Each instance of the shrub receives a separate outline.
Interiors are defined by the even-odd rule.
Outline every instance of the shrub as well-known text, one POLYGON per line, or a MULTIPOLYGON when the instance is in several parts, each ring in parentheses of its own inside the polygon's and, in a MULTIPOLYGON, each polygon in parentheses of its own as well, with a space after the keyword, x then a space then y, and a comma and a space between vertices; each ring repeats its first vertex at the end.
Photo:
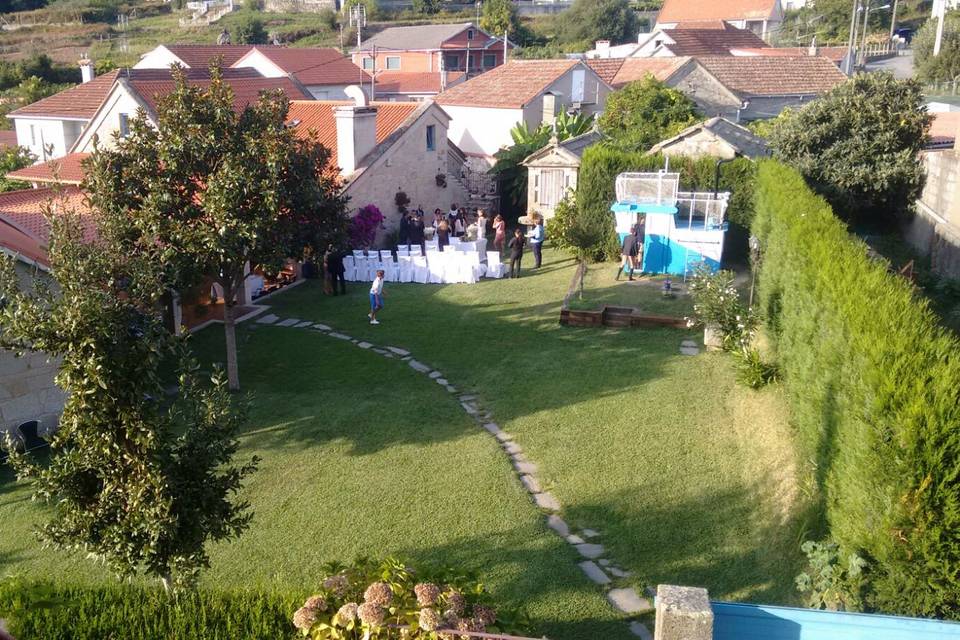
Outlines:
POLYGON ((689 282, 688 289, 694 303, 694 321, 700 326, 713 325, 722 333, 724 349, 730 351, 746 349, 749 345, 756 327, 756 320, 751 311, 744 306, 734 285, 735 273, 723 270, 714 271, 702 265, 696 269, 689 282))
POLYGON ((486 601, 484 588, 474 577, 451 571, 435 572, 416 570, 395 559, 388 559, 382 562, 360 560, 350 566, 330 565, 328 574, 317 593, 309 597, 293 615, 293 624, 304 636, 308 635, 315 640, 336 640, 375 637, 389 639, 437 638, 439 629, 493 633, 517 633, 525 630, 526 624, 522 618, 509 612, 492 608, 486 601))
POLYGON ((612 144, 633 151, 646 151, 660 141, 671 137, 696 122, 698 113, 695 103, 681 91, 669 87, 648 75, 645 79, 633 82, 622 89, 611 94, 604 111, 598 120, 599 129, 609 138, 612 144))
POLYGON ((914 67, 918 78, 926 82, 951 82, 960 74, 960 13, 954 11, 947 14, 942 35, 941 49, 938 56, 933 56, 933 51, 938 20, 933 18, 925 21, 916 34, 912 41, 914 52, 914 67))
POLYGON ((381 227, 384 220, 384 217, 379 208, 372 204, 369 204, 359 210, 355 216, 351 219, 349 229, 349 234, 351 241, 353 247, 368 247, 372 245, 375 240, 377 232, 381 227))
POLYGON ((9 579, 0 583, 0 617, 6 620, 11 634, 18 638, 42 638, 46 640, 102 640, 108 638, 124 638, 130 640, 166 640, 173 638, 196 640, 219 640, 225 638, 287 638, 294 630, 289 619, 289 611, 296 606, 297 596, 253 591, 201 591, 183 593, 173 600, 159 589, 147 589, 126 585, 94 587, 9 579))
POLYGON ((746 386, 753 389, 759 389, 779 380, 779 369, 776 364, 764 360, 758 349, 746 346, 734 353, 737 360, 737 381, 746 386))
POLYGON ((889 273, 884 263, 868 258, 865 245, 850 236, 824 200, 814 194, 795 170, 773 161, 763 161, 759 168, 756 217, 753 228, 763 253, 759 274, 759 297, 775 339, 786 391, 805 456, 813 461, 830 532, 843 554, 855 553, 871 563, 871 588, 865 604, 890 613, 960 619, 960 429, 960 342, 938 326, 936 317, 905 280, 889 273))
POLYGON ((797 589, 802 593, 807 594, 806 605, 812 608, 839 611, 859 611, 863 608, 867 582, 867 562, 857 554, 841 552, 836 543, 807 541, 800 547, 808 559, 808 568, 796 578, 797 589))

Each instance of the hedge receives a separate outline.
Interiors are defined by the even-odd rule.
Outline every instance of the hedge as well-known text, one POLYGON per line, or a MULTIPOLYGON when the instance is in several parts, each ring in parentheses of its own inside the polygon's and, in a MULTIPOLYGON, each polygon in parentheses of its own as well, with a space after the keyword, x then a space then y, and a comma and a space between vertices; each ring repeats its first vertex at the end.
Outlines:
POLYGON ((292 614, 301 604, 303 593, 292 596, 250 591, 225 592, 202 590, 178 596, 174 601, 159 588, 150 589, 126 585, 91 587, 59 585, 45 582, 28 582, 21 579, 8 579, 0 583, 0 617, 6 620, 11 634, 19 640, 111 640, 168 640, 173 638, 196 640, 232 640, 240 638, 278 638, 293 637, 292 614))
POLYGON ((860 553, 871 563, 871 606, 890 613, 960 619, 960 342, 941 328, 925 300, 918 298, 908 281, 888 272, 885 263, 868 257, 866 245, 851 236, 823 199, 813 194, 797 171, 768 159, 759 165, 754 233, 760 240, 759 296, 774 337, 792 413, 805 453, 813 462, 831 535, 845 551, 860 553))
MULTIPOLYGON (((611 238, 614 237, 614 221, 609 209, 615 198, 615 178, 621 172, 656 172, 664 167, 664 156, 619 150, 601 143, 586 149, 582 158, 577 187, 577 201, 580 214, 607 221, 611 238)), ((756 166, 753 161, 742 157, 721 165, 720 188, 732 192, 727 218, 733 226, 744 229, 749 227, 753 218, 754 185, 756 166)), ((708 191, 714 189, 716 158, 708 157, 694 158, 682 156, 670 157, 670 170, 681 173, 681 188, 708 191)), ((729 243, 725 249, 727 257, 743 257, 746 249, 745 235, 734 230, 735 246, 729 243)), ((612 239, 608 247, 604 247, 606 257, 613 259, 619 256, 619 243, 612 239)))

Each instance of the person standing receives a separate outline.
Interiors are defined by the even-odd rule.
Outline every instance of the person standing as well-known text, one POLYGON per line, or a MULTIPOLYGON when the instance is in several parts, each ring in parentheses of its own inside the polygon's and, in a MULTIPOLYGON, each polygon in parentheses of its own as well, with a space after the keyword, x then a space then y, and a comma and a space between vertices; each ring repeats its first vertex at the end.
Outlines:
POLYGON ((637 229, 635 225, 628 234, 623 238, 621 249, 621 264, 617 272, 615 280, 619 280, 621 273, 628 270, 628 276, 630 281, 634 280, 633 275, 637 253, 637 229))
POLYGON ((384 270, 377 270, 375 278, 372 283, 369 296, 371 310, 368 316, 372 325, 377 325, 380 323, 376 318, 377 313, 383 308, 383 296, 384 270))
POLYGON ((643 273, 643 261, 645 241, 645 216, 641 216, 635 230, 637 253, 636 257, 634 259, 634 269, 643 273))
POLYGON ((505 222, 503 218, 500 214, 497 214, 494 219, 493 223, 493 227, 495 234, 493 246, 495 250, 499 251, 501 253, 503 252, 506 239, 505 236, 505 222))
POLYGON ((410 214, 406 212, 403 212, 400 219, 399 228, 399 245, 408 245, 410 241, 409 239, 410 221, 410 214))
POLYGON ((515 229, 513 238, 509 241, 510 255, 510 278, 519 278, 524 247, 526 243, 526 239, 523 234, 520 228, 515 229))
POLYGON ((455 222, 459 212, 457 204, 453 202, 450 209, 447 214, 446 219, 451 231, 455 228, 455 222))
POLYGON ((425 253, 424 226, 423 217, 421 213, 419 213, 411 219, 409 226, 409 240, 411 245, 418 245, 421 247, 421 251, 425 253))
POLYGON ((325 295, 334 295, 334 290, 333 286, 334 282, 334 277, 331 270, 331 258, 333 251, 333 246, 329 245, 322 258, 323 278, 323 291, 325 295))
POLYGON ((343 262, 343 254, 331 244, 328 248, 328 254, 327 261, 331 276, 333 295, 337 295, 338 285, 340 295, 346 295, 345 272, 345 268, 343 262))
POLYGON ((485 211, 482 209, 478 209, 477 214, 476 227, 477 225, 477 240, 484 240, 486 236, 486 227, 488 220, 485 215, 485 211))
POLYGON ((534 214, 534 227, 529 236, 530 245, 534 256, 535 263, 533 268, 536 269, 540 268, 542 259, 542 244, 545 237, 545 233, 543 223, 543 218, 538 214, 534 214))
POLYGON ((436 234, 438 242, 438 250, 443 251, 444 247, 449 246, 450 228, 446 220, 442 220, 436 228, 436 234))

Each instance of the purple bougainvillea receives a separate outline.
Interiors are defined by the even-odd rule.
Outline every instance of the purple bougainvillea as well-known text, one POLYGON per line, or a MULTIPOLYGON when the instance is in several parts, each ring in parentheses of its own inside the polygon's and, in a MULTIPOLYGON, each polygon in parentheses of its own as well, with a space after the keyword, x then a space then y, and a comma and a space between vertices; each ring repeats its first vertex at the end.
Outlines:
POLYGON ((352 244, 353 247, 361 248, 366 248, 373 244, 377 231, 380 227, 384 217, 378 207, 372 204, 368 204, 360 209, 355 216, 351 219, 349 231, 352 244))

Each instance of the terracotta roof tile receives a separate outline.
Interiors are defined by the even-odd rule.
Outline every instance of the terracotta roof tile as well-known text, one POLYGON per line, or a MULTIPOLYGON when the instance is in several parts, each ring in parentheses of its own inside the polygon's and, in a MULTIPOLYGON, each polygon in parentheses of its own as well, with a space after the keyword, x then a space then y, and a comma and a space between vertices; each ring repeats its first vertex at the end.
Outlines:
POLYGON ((663 34, 671 39, 675 44, 664 44, 675 56, 729 55, 732 48, 763 48, 768 46, 761 38, 749 30, 731 27, 723 29, 674 29, 664 30, 663 34))
POLYGON ((682 56, 680 57, 654 58, 628 58, 624 60, 623 64, 616 74, 611 85, 615 88, 620 88, 631 82, 641 80, 649 75, 662 82, 666 82, 678 71, 690 61, 690 57, 682 56))
MULTIPOLYGON (((0 218, 8 227, 12 227, 22 235, 30 238, 42 248, 44 255, 39 257, 39 261, 46 262, 45 248, 49 241, 50 226, 43 212, 51 205, 55 213, 60 207, 80 215, 84 241, 92 242, 97 237, 95 220, 87 204, 85 195, 75 186, 63 186, 59 192, 51 187, 13 191, 0 194, 0 218)), ((12 243, 18 240, 8 229, 7 234, 12 243)), ((9 250, 16 251, 20 248, 11 246, 9 250)), ((36 249, 36 245, 25 247, 36 249)), ((21 236, 18 242, 25 242, 21 236)))
MULTIPOLYGON (((261 93, 266 91, 281 90, 292 100, 307 99, 311 97, 302 87, 289 78, 262 78, 254 69, 224 69, 224 78, 232 87, 234 94, 234 108, 239 111, 249 104, 257 101, 261 93)), ((129 86, 141 97, 152 110, 156 111, 158 97, 171 93, 176 86, 170 72, 166 70, 133 70, 127 81, 129 86)), ((204 87, 209 86, 209 73, 187 74, 188 85, 204 87)))
POLYGON ((742 96, 817 95, 824 93, 846 80, 846 76, 828 58, 817 56, 708 56, 697 58, 703 67, 729 89, 742 96))
POLYGON ((362 80, 369 82, 369 75, 352 62, 350 58, 343 55, 339 50, 332 48, 303 48, 268 46, 258 46, 254 48, 285 72, 294 75, 303 85, 355 84, 362 80))
POLYGON ((748 19, 761 19, 768 18, 775 13, 779 0, 665 0, 657 19, 657 23, 680 23, 692 21, 739 20, 748 19))
MULTIPOLYGON (((786 56, 804 56, 809 55, 809 51, 807 47, 778 47, 746 48, 736 47, 732 54, 739 55, 786 56)), ((840 63, 846 54, 848 48, 841 46, 835 46, 831 47, 819 47, 817 51, 817 55, 825 57, 838 64, 840 63)))
POLYGON ((45 247, 36 238, 22 230, 14 224, 8 221, 0 213, 0 249, 21 256, 29 261, 49 266, 49 261, 45 247))
POLYGON ((933 118, 929 132, 930 139, 938 140, 955 139, 957 134, 960 129, 960 112, 938 112, 931 114, 933 118))
POLYGON ((595 58, 586 60, 586 64, 605 82, 612 85, 616 75, 622 66, 626 58, 595 58))
POLYGON ((34 116, 84 120, 89 120, 97 111, 109 93, 120 72, 115 70, 106 74, 97 77, 89 82, 81 84, 20 108, 12 112, 8 116, 20 116, 25 117, 34 116))
POLYGON ((59 182, 63 184, 69 184, 78 185, 83 180, 85 173, 80 163, 91 154, 83 153, 71 153, 63 157, 40 163, 11 172, 7 174, 7 178, 25 181, 42 183, 59 182))
POLYGON ((726 29, 730 27, 730 24, 723 20, 686 20, 677 24, 676 29, 726 29))
POLYGON ((14 130, 0 130, 0 149, 7 147, 16 146, 18 145, 16 133, 14 130))
MULTIPOLYGON (((288 123, 295 124, 298 135, 307 136, 309 131, 315 133, 318 141, 331 151, 330 163, 338 167, 336 125, 334 115, 334 108, 342 106, 349 106, 355 103, 348 101, 298 101, 292 101, 288 117, 288 123)), ((371 105, 378 108, 376 119, 376 140, 378 145, 399 129, 422 103, 414 102, 372 102, 371 105)))
POLYGON ((550 85, 580 62, 576 60, 564 59, 560 60, 513 60, 446 90, 437 97, 437 102, 442 105, 502 108, 521 108, 534 99, 550 85))
POLYGON ((167 49, 183 62, 187 67, 207 69, 216 57, 222 57, 222 67, 230 67, 253 48, 253 45, 207 45, 185 44, 176 44, 174 45, 166 45, 167 49))

